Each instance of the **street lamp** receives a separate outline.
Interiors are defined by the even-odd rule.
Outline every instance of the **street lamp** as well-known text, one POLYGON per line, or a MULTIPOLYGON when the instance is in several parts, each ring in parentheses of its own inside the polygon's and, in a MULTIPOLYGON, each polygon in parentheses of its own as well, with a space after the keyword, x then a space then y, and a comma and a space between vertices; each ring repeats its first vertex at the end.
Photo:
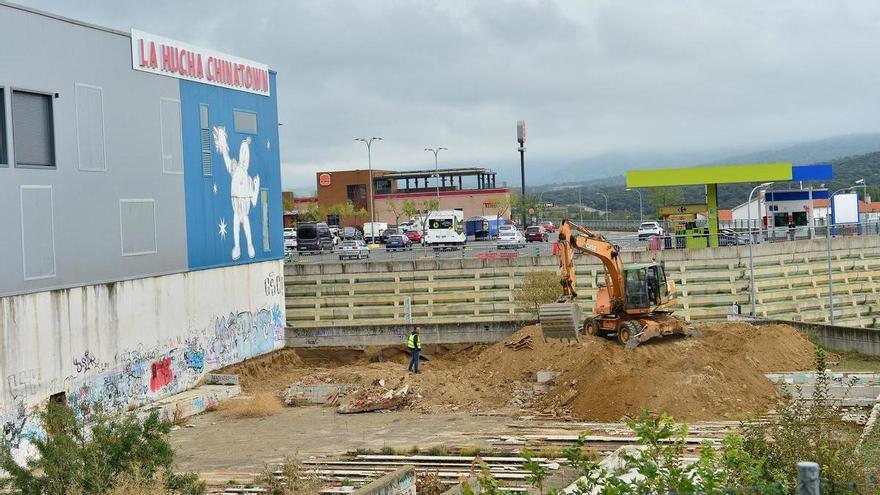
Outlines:
POLYGON ((368 200, 370 204, 371 222, 371 234, 375 239, 375 207, 373 189, 373 178, 371 164, 371 146, 374 141, 380 141, 384 139, 380 137, 373 137, 367 138, 361 137, 359 138, 355 138, 355 141, 359 141, 366 144, 368 151, 368 167, 369 171, 368 188, 368 200))
POLYGON ((604 196, 605 200, 605 221, 609 220, 609 218, 608 197, 606 193, 600 192, 598 192, 595 194, 604 196))
MULTIPOLYGON (((829 322, 832 326, 835 320, 834 311, 833 288, 832 265, 831 255, 832 249, 832 244, 831 240, 832 234, 832 224, 831 226, 832 217, 831 213, 833 204, 834 196, 843 191, 851 189, 851 187, 846 187, 837 190, 833 194, 829 195, 829 203, 826 215, 826 233, 827 255, 828 278, 829 290, 829 322)), ((856 184, 864 184, 864 179, 857 180, 856 184)))
POLYGON ((435 158, 435 173, 437 184, 436 189, 437 193, 438 207, 438 211, 440 208, 439 204, 440 198, 440 179, 438 165, 438 155, 441 150, 448 150, 448 148, 442 147, 438 147, 436 148, 425 148, 425 151, 432 152, 435 158))
MULTIPOLYGON (((753 246, 754 240, 751 221, 751 203, 753 195, 757 189, 764 189, 772 185, 774 182, 767 182, 756 186, 751 190, 747 204, 747 212, 748 218, 747 223, 749 231, 749 240, 748 244, 749 248, 750 292, 750 315, 755 318, 756 315, 756 291, 754 278, 753 255, 753 246)), ((760 206, 760 201, 758 203, 760 206)))
POLYGON ((639 204, 640 222, 644 221, 643 220, 642 205, 642 197, 640 189, 636 188, 637 189, 628 188, 625 190, 630 191, 634 190, 638 193, 639 199, 639 204))

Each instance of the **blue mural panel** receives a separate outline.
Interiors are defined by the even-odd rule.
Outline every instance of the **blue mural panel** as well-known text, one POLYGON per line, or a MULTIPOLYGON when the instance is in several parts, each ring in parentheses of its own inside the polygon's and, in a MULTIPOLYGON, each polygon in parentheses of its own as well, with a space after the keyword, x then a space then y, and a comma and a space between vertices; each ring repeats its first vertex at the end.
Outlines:
POLYGON ((184 170, 188 261, 190 269, 202 269, 283 258, 283 246, 280 159, 278 144, 278 129, 276 77, 273 71, 270 75, 271 96, 267 97, 184 80, 180 81, 181 114, 184 152, 184 170))

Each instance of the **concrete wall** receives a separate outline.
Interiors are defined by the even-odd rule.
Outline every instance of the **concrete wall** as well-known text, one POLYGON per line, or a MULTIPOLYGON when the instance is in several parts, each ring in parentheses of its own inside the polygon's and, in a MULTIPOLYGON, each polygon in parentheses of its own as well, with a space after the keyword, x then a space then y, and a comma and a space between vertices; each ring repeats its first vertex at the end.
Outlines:
POLYGON ((2 341, 0 408, 6 439, 25 453, 30 439, 41 432, 33 417, 33 407, 42 404, 49 395, 62 392, 80 416, 86 416, 96 408, 114 411, 123 411, 190 388, 208 371, 283 347, 283 328, 284 316, 280 260, 239 266, 0 298, 0 337, 2 341))
POLYGON ((760 320, 758 324, 775 323, 781 323, 791 325, 825 348, 836 352, 854 352, 874 356, 880 356, 880 330, 869 328, 855 328, 824 324, 782 320, 760 320))
MULTIPOLYGON (((535 319, 513 303, 513 291, 531 271, 556 271, 556 259, 551 256, 511 259, 424 259, 359 263, 287 264, 285 282, 288 327, 295 329, 400 325, 404 321, 404 298, 411 297, 413 321, 418 324, 511 322, 535 319)), ((761 317, 820 323, 827 321, 828 309, 827 261, 824 239, 758 245, 753 248, 758 312, 761 317)), ((711 249, 662 251, 656 254, 680 290, 678 315, 690 321, 726 318, 735 302, 747 310, 749 301, 749 262, 747 245, 711 249)), ((862 327, 875 326, 880 312, 880 236, 834 238, 832 258, 836 318, 839 325, 862 327)), ((597 281, 604 271, 595 258, 581 255, 576 259, 579 300, 587 314, 591 311, 597 281)), ((655 254, 647 252, 622 252, 625 263, 648 262, 655 254)))
POLYGON ((378 479, 352 492, 352 495, 416 495, 416 474, 413 466, 404 466, 395 471, 385 475, 378 479))
POLYGON ((183 174, 163 172, 160 99, 180 101, 178 80, 137 71, 131 69, 130 38, 126 35, 76 24, 0 4, 0 45, 7 48, 0 51, 0 87, 5 89, 7 142, 10 146, 9 166, 0 165, 0 252, 4 256, 0 268, 0 296, 4 295, 89 284, 187 270, 183 174), (56 168, 52 169, 22 168, 14 166, 11 88, 59 95, 53 101, 56 168), (77 115, 77 83, 100 88, 103 104, 105 171, 83 170, 89 165, 79 163, 77 115), (47 255, 47 271, 40 277, 24 277, 24 251, 34 256, 36 249, 22 243, 23 227, 29 212, 22 204, 21 189, 25 185, 52 189, 51 221, 42 218, 24 226, 54 237, 54 252, 38 253, 47 255), (123 256, 121 246, 121 204, 122 199, 152 200, 155 207, 155 221, 126 226, 144 235, 156 233, 156 253, 123 256))
MULTIPOLYGON (((290 328, 286 329, 286 346, 296 348, 327 347, 337 347, 354 348, 372 346, 398 346, 406 343, 410 330, 409 325, 389 326, 370 326, 365 326, 298 329, 290 328)), ((421 325, 420 335, 424 344, 491 343, 504 339, 521 328, 519 322, 504 322, 471 323, 465 322, 421 325)))

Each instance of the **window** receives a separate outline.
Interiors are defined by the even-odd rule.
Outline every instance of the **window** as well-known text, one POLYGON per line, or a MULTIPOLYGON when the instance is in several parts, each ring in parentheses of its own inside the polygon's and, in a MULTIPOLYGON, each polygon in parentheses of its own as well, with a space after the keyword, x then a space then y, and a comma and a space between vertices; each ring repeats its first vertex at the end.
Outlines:
POLYGON ((347 199, 353 203, 355 210, 365 209, 367 206, 367 188, 365 184, 346 185, 347 193, 347 199))
POLYGON ((235 131, 239 133, 257 134, 257 117, 256 113, 247 111, 238 110, 234 110, 234 123, 235 131))
POLYGON ((183 174, 182 144, 181 125, 180 102, 177 100, 162 98, 160 100, 160 118, 162 149, 162 165, 164 173, 175 174, 183 174))
POLYGON ((16 166, 29 167, 55 167, 54 134, 52 99, 50 95, 14 90, 12 94, 12 117, 14 153, 16 166))
POLYGON ((199 107, 200 113, 200 135, 201 157, 203 177, 210 177, 213 175, 211 143, 211 134, 209 124, 208 105, 202 103, 199 107))
POLYGON ((262 224, 263 246, 264 253, 271 251, 270 242, 269 216, 268 203, 268 189, 262 188, 260 192, 262 211, 262 224))
POLYGON ((104 125, 103 102, 102 88, 81 84, 75 84, 77 131, 78 161, 80 170, 87 171, 106 171, 104 125))
POLYGON ((120 209, 120 224, 121 246, 123 256, 133 256, 157 253, 157 230, 155 208, 155 199, 120 199, 119 203, 120 209))
POLYGON ((0 165, 7 165, 8 161, 6 141, 6 124, 5 101, 5 93, 2 87, 0 90, 0 165))
POLYGON ((54 277, 56 273, 54 227, 53 191, 51 186, 45 185, 24 185, 20 187, 23 270, 24 280, 36 280, 54 277))

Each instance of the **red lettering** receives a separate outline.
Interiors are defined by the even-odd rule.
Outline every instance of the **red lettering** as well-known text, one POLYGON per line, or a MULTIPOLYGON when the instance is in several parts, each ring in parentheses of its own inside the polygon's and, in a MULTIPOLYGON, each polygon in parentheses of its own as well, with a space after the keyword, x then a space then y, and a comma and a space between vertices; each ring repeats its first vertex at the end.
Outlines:
POLYGON ((195 76, 200 79, 204 78, 204 74, 202 62, 202 58, 201 54, 197 54, 196 63, 196 72, 195 76))
POLYGON ((208 82, 209 81, 213 81, 213 57, 208 56, 207 61, 206 60, 207 68, 206 74, 208 82))
POLYGON ((150 44, 150 59, 149 66, 152 68, 158 68, 158 63, 156 50, 155 43, 151 41, 150 44))
POLYGON ((178 63, 175 49, 173 47, 162 45, 163 61, 163 65, 162 69, 167 72, 177 72, 178 63))
POLYGON ((250 89, 253 85, 254 81, 254 74, 252 68, 248 67, 247 68, 245 74, 245 87, 250 89))
POLYGON ((234 73, 233 71, 234 77, 234 85, 239 86, 240 86, 239 68, 239 64, 234 64, 234 73))
POLYGON ((188 75, 187 68, 186 60, 185 59, 187 52, 185 49, 181 49, 178 53, 178 63, 179 73, 182 75, 188 75))
POLYGON ((195 59, 191 51, 187 53, 187 71, 189 76, 193 77, 196 75, 195 64, 195 59))
POLYGON ((147 64, 145 59, 144 44, 144 40, 140 39, 138 44, 139 48, 139 62, 138 62, 141 67, 145 67, 147 64))

